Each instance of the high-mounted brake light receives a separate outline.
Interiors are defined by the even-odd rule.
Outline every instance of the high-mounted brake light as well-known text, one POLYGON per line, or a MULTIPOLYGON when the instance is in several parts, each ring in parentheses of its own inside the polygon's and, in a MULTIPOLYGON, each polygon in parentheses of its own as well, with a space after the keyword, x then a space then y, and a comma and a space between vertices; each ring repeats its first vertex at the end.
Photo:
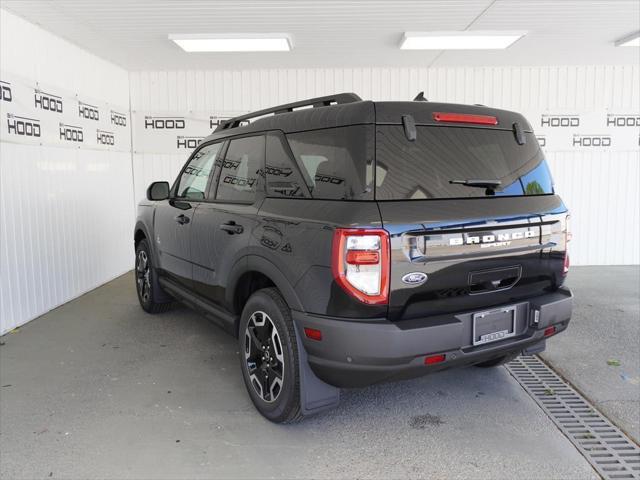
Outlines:
POLYGON ((437 112, 433 112, 433 119, 438 122, 465 123, 471 124, 494 125, 498 125, 498 119, 494 116, 471 114, 437 112))
POLYGON ((335 281, 349 294, 365 304, 388 304, 390 260, 389 233, 382 229, 343 229, 339 228, 335 230, 333 239, 332 262, 332 271, 335 281))

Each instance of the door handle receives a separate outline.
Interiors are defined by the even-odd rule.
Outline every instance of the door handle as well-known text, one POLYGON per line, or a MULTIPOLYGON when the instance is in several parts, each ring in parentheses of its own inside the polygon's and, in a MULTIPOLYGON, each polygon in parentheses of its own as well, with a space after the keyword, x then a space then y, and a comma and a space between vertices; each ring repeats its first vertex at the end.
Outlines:
POLYGON ((182 225, 189 223, 190 221, 189 217, 185 216, 184 214, 180 214, 174 218, 176 222, 182 225))
POLYGON ((233 221, 231 221, 220 225, 220 229, 226 231, 230 234, 239 234, 243 233, 244 229, 242 225, 238 225, 233 221))

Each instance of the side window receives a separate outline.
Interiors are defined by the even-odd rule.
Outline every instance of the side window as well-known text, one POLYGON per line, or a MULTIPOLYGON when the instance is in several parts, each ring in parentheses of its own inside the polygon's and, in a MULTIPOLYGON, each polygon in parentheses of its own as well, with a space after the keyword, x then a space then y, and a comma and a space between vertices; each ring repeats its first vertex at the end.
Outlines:
POLYGON ((225 157, 220 163, 220 175, 215 199, 236 202, 250 202, 254 201, 258 180, 263 168, 265 148, 265 136, 253 136, 231 140, 225 157))
POLYGON ((207 186, 210 175, 213 168, 215 159, 223 143, 217 143, 204 147, 194 154, 186 168, 183 171, 179 180, 177 192, 177 197, 192 200, 204 200, 207 186))
POLYGON ((286 134, 287 139, 298 164, 304 171, 309 189, 313 198, 320 199, 364 200, 373 199, 373 181, 374 131, 372 125, 356 125, 352 126, 332 128, 286 134))
POLYGON ((285 140, 277 135, 271 134, 266 137, 266 161, 265 166, 267 194, 272 197, 277 197, 302 198, 306 196, 305 191, 305 183, 298 169, 295 165, 293 160, 288 153, 284 144, 285 140))

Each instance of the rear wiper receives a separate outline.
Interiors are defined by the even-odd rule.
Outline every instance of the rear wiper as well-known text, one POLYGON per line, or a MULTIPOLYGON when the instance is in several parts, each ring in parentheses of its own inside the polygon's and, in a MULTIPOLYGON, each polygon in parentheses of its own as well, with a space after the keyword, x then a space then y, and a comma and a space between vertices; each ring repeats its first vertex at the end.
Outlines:
POLYGON ((450 180, 449 183, 452 184, 458 184, 467 186, 472 187, 476 187, 490 189, 494 189, 501 185, 501 181, 497 180, 490 180, 470 179, 465 180, 450 180))

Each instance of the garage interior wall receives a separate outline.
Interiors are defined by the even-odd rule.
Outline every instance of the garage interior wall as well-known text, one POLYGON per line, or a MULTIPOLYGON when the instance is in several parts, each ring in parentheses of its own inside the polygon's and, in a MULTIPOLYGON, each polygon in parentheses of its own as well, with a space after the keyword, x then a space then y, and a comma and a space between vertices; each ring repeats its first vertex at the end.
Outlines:
POLYGON ((71 141, 68 146, 58 138, 58 122, 63 118, 74 118, 73 124, 78 125, 78 98, 93 104, 117 106, 128 110, 129 100, 128 72, 85 51, 4 10, 0 16, 0 80, 12 79, 13 102, 0 102, 2 134, 0 144, 0 332, 6 332, 106 282, 131 269, 133 258, 131 238, 134 220, 130 136, 117 148, 103 149, 92 147, 97 131, 85 129, 85 142, 79 147, 71 141), (17 91, 24 91, 29 104, 24 107, 33 109, 35 88, 61 96, 64 103, 64 114, 35 110, 43 124, 41 141, 28 143, 7 132, 8 115, 23 101, 17 91), (49 140, 45 138, 45 121, 51 126, 49 140))
MULTIPOLYGON (((640 68, 636 65, 618 66, 491 67, 483 68, 365 68, 256 70, 238 71, 161 71, 131 73, 131 106, 134 120, 148 115, 184 117, 188 123, 190 118, 251 111, 301 99, 351 90, 366 100, 409 100, 422 90, 429 100, 471 104, 475 103, 519 111, 525 114, 538 133, 542 113, 581 114, 606 118, 607 113, 632 113, 637 117, 640 110, 640 68)), ((637 127, 624 127, 632 137, 625 150, 604 147, 582 148, 550 148, 545 149, 559 193, 572 211, 572 229, 574 237, 571 247, 571 260, 573 265, 598 265, 639 264, 640 258, 637 235, 640 230, 640 164, 637 127)), ((149 183, 155 180, 173 180, 189 153, 161 154, 140 139, 145 130, 134 128, 133 155, 136 186, 136 199, 140 199, 149 183)), ((580 132, 597 135, 603 132, 597 130, 580 132)))

